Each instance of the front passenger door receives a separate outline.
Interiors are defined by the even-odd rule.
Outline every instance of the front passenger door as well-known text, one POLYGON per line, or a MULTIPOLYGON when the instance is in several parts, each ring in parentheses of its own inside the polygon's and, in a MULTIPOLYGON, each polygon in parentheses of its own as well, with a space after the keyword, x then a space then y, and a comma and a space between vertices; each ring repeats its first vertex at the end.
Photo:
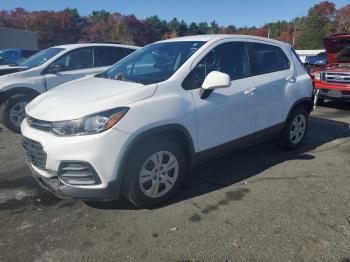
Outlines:
POLYGON ((100 72, 93 67, 93 49, 89 47, 86 48, 80 48, 72 51, 65 54, 50 65, 46 70, 46 85, 47 89, 50 89, 66 82, 74 80, 85 76, 90 74, 94 74, 100 72), (56 72, 50 71, 50 69, 56 69, 56 72))
POLYGON ((196 110, 198 139, 198 143, 199 151, 204 151, 213 147, 224 144, 255 132, 256 110, 255 102, 256 98, 249 79, 249 65, 246 44, 243 42, 227 42, 219 45, 211 50, 196 66, 186 78, 183 84, 184 89, 191 89, 196 110), (207 98, 203 99, 200 96, 200 88, 206 76, 213 71, 218 71, 230 75, 231 79, 231 86, 226 88, 216 89, 207 98))

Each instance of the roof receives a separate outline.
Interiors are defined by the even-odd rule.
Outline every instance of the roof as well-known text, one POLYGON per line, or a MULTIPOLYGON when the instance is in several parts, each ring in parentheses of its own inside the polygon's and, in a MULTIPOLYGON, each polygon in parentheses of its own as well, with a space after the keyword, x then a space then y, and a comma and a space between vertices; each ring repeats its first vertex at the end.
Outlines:
POLYGON ((107 46, 120 47, 125 48, 138 49, 141 47, 130 45, 117 44, 107 43, 79 43, 75 44, 68 44, 56 46, 55 47, 67 49, 74 49, 82 47, 97 46, 107 46))
POLYGON ((284 45, 291 46, 287 43, 276 40, 268 38, 261 37, 248 35, 242 35, 222 34, 208 34, 206 35, 197 35, 180 37, 161 41, 158 42, 164 42, 185 41, 196 41, 215 42, 224 39, 236 39, 256 40, 268 42, 280 45, 284 45))

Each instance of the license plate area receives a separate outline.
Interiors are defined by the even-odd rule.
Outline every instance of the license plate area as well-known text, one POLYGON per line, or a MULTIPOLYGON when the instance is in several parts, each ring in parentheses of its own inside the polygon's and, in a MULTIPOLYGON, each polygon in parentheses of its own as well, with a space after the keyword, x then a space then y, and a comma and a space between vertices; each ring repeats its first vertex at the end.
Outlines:
POLYGON ((329 90, 327 95, 330 97, 334 97, 338 98, 342 97, 342 92, 339 90, 330 90, 332 89, 329 90))

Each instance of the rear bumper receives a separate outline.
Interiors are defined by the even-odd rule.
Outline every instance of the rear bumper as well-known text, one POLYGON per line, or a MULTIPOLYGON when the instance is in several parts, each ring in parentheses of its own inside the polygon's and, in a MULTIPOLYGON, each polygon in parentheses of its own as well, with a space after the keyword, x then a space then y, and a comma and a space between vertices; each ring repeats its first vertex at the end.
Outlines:
POLYGON ((108 184, 107 187, 103 188, 96 189, 72 186, 66 185, 61 182, 57 177, 50 177, 50 178, 42 176, 31 163, 28 162, 28 166, 31 168, 33 178, 37 181, 41 188, 45 190, 49 191, 59 198, 64 199, 70 199, 93 200, 115 200, 119 198, 119 192, 116 191, 119 187, 116 186, 116 180, 108 184))

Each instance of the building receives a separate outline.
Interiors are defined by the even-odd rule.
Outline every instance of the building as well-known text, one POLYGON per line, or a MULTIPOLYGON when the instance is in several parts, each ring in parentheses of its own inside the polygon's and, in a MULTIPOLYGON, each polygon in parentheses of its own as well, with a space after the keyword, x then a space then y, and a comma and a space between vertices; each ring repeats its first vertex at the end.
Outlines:
POLYGON ((37 40, 37 33, 24 31, 22 30, 8 28, 0 27, 0 50, 4 49, 15 48, 23 49, 28 50, 34 50, 38 49, 37 40))

